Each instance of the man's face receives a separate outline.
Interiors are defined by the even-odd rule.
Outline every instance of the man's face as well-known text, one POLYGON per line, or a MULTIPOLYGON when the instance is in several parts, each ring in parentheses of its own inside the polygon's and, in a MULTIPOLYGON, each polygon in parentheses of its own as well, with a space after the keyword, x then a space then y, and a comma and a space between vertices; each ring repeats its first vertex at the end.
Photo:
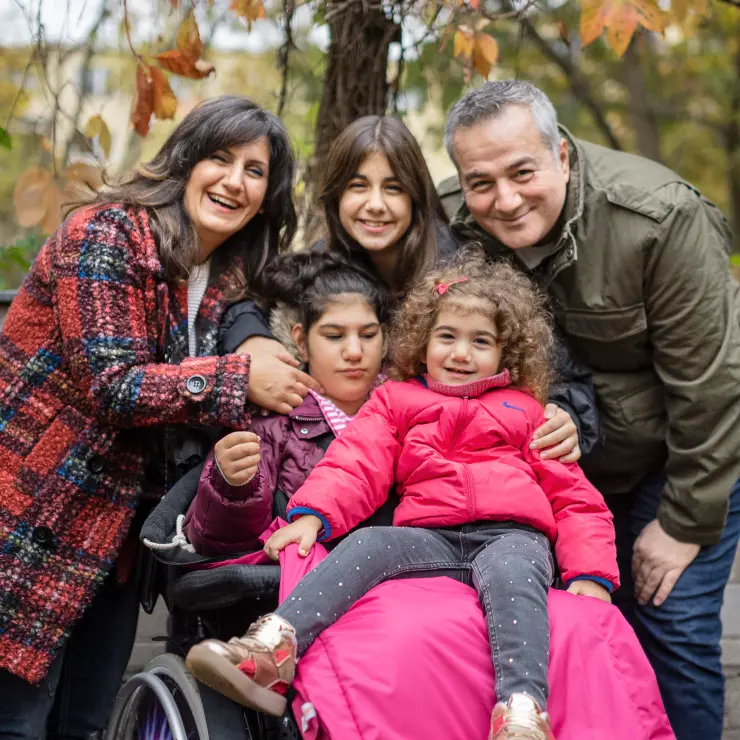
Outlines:
POLYGON ((561 140, 557 159, 545 144, 528 107, 520 105, 509 105, 496 117, 472 127, 458 129, 454 141, 454 153, 467 206, 473 217, 483 229, 509 248, 516 249, 533 246, 541 242, 555 226, 564 205, 570 172, 566 140, 561 140))

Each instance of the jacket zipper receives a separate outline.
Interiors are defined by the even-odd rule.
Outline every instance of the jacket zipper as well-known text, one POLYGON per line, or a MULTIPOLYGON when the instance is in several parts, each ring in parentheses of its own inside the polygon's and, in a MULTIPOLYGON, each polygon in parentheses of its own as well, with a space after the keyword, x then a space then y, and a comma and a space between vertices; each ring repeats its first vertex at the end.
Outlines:
POLYGON ((322 417, 317 417, 297 416, 292 416, 288 417, 290 418, 297 421, 308 421, 315 422, 320 421, 324 418, 322 417))
MULTIPOLYGON (((465 492, 471 514, 471 521, 475 521, 475 513, 476 509, 473 492, 472 480, 468 465, 463 462, 465 492)), ((468 397, 463 397, 463 401, 453 433, 451 448, 451 452, 454 454, 457 442, 466 414, 469 402, 468 397)))

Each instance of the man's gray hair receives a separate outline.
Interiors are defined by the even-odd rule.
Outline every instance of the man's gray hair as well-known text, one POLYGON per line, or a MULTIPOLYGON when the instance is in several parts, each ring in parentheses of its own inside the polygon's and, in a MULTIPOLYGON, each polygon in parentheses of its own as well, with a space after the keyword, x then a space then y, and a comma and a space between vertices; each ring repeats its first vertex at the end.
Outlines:
POLYGON ((474 126, 496 117, 509 105, 523 105, 528 107, 545 144, 552 152, 558 162, 558 149, 561 138, 557 123, 557 116, 554 106, 546 94, 530 83, 516 80, 490 81, 464 95, 450 110, 446 121, 444 138, 445 148, 454 163, 454 141, 457 130, 474 126))

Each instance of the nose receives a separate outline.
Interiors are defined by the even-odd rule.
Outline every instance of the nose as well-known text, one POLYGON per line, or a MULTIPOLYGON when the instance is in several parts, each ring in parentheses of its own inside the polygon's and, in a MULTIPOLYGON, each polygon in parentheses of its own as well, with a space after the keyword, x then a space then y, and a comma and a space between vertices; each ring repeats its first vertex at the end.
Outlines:
POLYGON ((343 351, 344 359, 347 361, 359 361, 362 357, 362 344, 359 336, 353 335, 355 336, 348 336, 344 343, 343 351))
POLYGON ((240 190, 243 188, 244 176, 243 168, 240 162, 235 161, 224 174, 222 180, 223 184, 228 188, 232 190, 240 190))
POLYGON ((379 213, 385 211, 385 203, 382 192, 380 188, 372 188, 369 194, 368 200, 366 204, 366 209, 375 213, 379 213))
POLYGON ((463 340, 459 340, 452 346, 452 357, 455 361, 464 362, 469 362, 471 358, 470 349, 470 342, 463 340))
POLYGON ((498 211, 502 213, 515 213, 522 203, 522 199, 516 187, 506 181, 497 183, 497 189, 495 201, 495 206, 498 211))

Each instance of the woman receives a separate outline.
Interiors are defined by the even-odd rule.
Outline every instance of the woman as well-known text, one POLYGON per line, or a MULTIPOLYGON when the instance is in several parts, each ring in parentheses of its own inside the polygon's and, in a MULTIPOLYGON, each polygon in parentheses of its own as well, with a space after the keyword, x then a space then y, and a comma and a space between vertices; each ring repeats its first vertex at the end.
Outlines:
MULTIPOLYGON (((121 186, 111 188, 71 216, 43 246, 7 316, 0 339, 0 723, 0 737, 29 738, 51 737, 86 738, 104 727, 126 665, 135 634, 138 602, 124 542, 145 485, 145 453, 153 444, 143 429, 155 428, 168 454, 174 450, 164 425, 243 426, 249 422, 248 401, 269 405, 305 393, 314 381, 290 365, 270 357, 251 363, 248 355, 216 357, 217 328, 230 296, 247 287, 258 292, 260 271, 269 258, 290 242, 297 224, 291 198, 294 162, 287 135, 279 120, 244 97, 227 97, 205 102, 184 118, 152 161, 121 186)), ((147 493, 160 496, 176 471, 170 466, 146 478, 147 493)))
MULTIPOLYGON (((324 166, 319 198, 326 226, 326 238, 316 247, 337 251, 366 266, 400 299, 417 280, 439 260, 452 256, 457 247, 418 143, 403 123, 394 117, 366 116, 352 123, 341 133, 331 148, 324 166)), ((597 441, 598 433, 593 392, 588 374, 576 367, 560 346, 556 354, 558 380, 553 384, 546 414, 549 420, 541 427, 534 445, 544 456, 574 462, 597 441)), ((272 324, 255 303, 251 301, 235 305, 226 315, 222 327, 222 352, 249 352, 254 357, 272 358, 284 349, 275 337, 288 347, 290 321, 281 321, 280 313, 271 315, 272 324)), ((289 413, 290 407, 284 405, 279 411, 289 413)))

